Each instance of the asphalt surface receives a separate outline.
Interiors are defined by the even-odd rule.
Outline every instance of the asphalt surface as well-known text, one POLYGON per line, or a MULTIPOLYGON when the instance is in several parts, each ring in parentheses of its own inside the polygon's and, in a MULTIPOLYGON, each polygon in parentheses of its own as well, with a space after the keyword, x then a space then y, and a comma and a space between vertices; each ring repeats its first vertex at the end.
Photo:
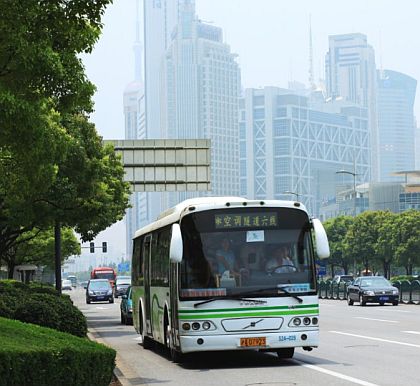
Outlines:
POLYGON ((119 298, 114 304, 102 303, 85 304, 84 289, 72 290, 71 295, 76 304, 87 317, 89 329, 93 336, 116 349, 118 354, 116 372, 124 386, 137 385, 236 385, 267 385, 271 386, 304 385, 348 385, 355 384, 368 386, 375 385, 419 385, 420 345, 420 305, 378 306, 372 304, 362 308, 357 304, 349 307, 345 301, 331 300, 320 300, 320 317, 321 343, 319 348, 309 352, 297 349, 292 359, 279 360, 275 354, 240 351, 236 352, 196 353, 187 364, 175 364, 168 359, 166 352, 159 346, 152 350, 144 350, 140 344, 141 339, 132 326, 120 325, 119 298))

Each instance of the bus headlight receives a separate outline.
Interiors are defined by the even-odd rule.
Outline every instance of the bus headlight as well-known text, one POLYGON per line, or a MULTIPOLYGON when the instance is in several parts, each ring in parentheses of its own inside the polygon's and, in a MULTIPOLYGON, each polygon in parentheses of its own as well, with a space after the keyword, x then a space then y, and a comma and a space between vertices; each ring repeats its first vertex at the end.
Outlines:
POLYGON ((294 318, 293 320, 293 324, 296 326, 300 326, 301 322, 301 319, 299 318, 294 318))
POLYGON ((305 317, 303 320, 303 324, 307 326, 310 325, 311 321, 312 320, 308 317, 305 317))
POLYGON ((196 322, 192 323, 192 329, 195 330, 199 330, 200 328, 200 323, 196 322))
POLYGON ((183 329, 187 331, 190 330, 191 327, 189 323, 183 323, 182 326, 183 329))
POLYGON ((210 322, 206 321, 204 323, 203 321, 202 328, 205 330, 209 330, 211 326, 210 322))

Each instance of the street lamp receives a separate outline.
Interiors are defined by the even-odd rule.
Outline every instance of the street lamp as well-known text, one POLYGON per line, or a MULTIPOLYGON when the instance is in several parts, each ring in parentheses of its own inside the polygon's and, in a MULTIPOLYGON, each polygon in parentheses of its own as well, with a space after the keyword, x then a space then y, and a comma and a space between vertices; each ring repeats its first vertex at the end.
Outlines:
POLYGON ((356 189, 356 179, 357 173, 349 171, 343 170, 339 170, 341 171, 337 171, 336 174, 348 174, 353 176, 353 185, 354 199, 354 203, 353 208, 354 218, 356 215, 356 194, 357 196, 356 189))
POLYGON ((294 192, 290 191, 284 191, 283 194, 291 194, 296 196, 296 200, 299 201, 299 193, 294 192))

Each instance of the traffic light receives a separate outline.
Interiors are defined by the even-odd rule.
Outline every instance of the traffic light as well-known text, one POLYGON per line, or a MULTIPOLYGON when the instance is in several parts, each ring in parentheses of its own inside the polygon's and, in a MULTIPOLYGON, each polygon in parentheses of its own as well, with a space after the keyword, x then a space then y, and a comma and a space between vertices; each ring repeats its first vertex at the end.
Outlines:
POLYGON ((107 242, 102 242, 102 252, 105 253, 107 252, 107 242))
POLYGON ((90 253, 94 253, 95 245, 94 247, 94 242, 90 242, 90 253))

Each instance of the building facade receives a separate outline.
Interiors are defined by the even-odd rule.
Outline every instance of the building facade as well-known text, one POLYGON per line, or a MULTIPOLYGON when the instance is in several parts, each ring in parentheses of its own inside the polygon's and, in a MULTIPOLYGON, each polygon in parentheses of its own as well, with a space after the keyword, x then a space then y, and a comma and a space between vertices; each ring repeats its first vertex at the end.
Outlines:
POLYGON ((376 75, 375 54, 373 48, 368 44, 366 35, 359 33, 336 35, 329 37, 329 50, 325 56, 326 84, 327 96, 332 99, 341 98, 345 100, 361 106, 368 110, 368 117, 371 148, 371 177, 375 182, 379 177, 379 159, 378 157, 379 149, 376 104, 376 75))
POLYGON ((392 174, 402 170, 415 170, 415 139, 416 139, 414 114, 413 109, 415 97, 417 81, 409 76, 395 71, 388 70, 378 71, 377 103, 379 143, 379 180, 382 182, 399 181, 403 181, 401 176, 396 176, 392 174))
POLYGON ((297 199, 305 204, 313 215, 318 215, 320 206, 336 196, 336 184, 353 185, 350 176, 336 174, 342 169, 355 171, 357 184, 369 181, 370 172, 368 119, 366 109, 343 105, 339 113, 321 111, 311 106, 309 98, 297 94, 290 90, 273 87, 267 87, 263 89, 246 89, 244 98, 240 102, 240 194, 249 198, 262 199, 297 199))
MULTIPOLYGON (((211 195, 237 195, 239 191, 239 176, 238 107, 240 91, 240 72, 236 59, 229 46, 223 42, 222 29, 202 22, 196 17, 194 2, 185 0, 179 7, 179 22, 172 35, 172 41, 162 62, 161 90, 162 100, 161 123, 166 138, 204 138, 211 139, 211 195)), ((169 207, 192 194, 171 195, 169 207)))

